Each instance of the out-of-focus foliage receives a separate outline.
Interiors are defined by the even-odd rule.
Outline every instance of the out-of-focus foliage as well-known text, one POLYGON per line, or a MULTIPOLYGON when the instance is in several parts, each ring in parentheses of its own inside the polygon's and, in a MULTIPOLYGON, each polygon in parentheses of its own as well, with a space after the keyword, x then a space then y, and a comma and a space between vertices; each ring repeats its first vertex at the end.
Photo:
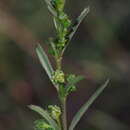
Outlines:
MULTIPOLYGON (((79 84, 80 88, 72 97, 69 101, 68 105, 69 113, 69 121, 75 113, 94 91, 96 86, 106 79, 106 77, 110 77, 111 81, 109 88, 106 89, 102 95, 91 108, 87 116, 82 119, 76 129, 82 128, 92 130, 130 130, 130 102, 129 104, 130 96, 130 84, 129 80, 130 74, 130 44, 129 46, 130 39, 129 35, 130 31, 130 0, 112 0, 114 1, 106 0, 91 1, 81 0, 67 0, 66 10, 73 18, 77 17, 82 8, 89 5, 91 7, 91 11, 87 18, 80 27, 72 42, 71 47, 67 48, 67 52, 64 57, 65 69, 66 72, 77 72, 77 74, 85 75, 87 80, 82 82, 79 84)), ((33 130, 33 121, 40 118, 26 108, 26 104, 37 104, 39 105, 57 103, 56 95, 54 94, 54 90, 51 83, 48 82, 48 78, 39 63, 29 52, 33 50, 32 44, 33 38, 40 42, 44 46, 50 36, 54 35, 53 28, 53 22, 47 10, 45 3, 41 0, 0 0, 0 105, 0 130, 33 130), (26 29, 34 36, 29 38, 26 34, 26 29), (21 31, 20 28, 24 29, 24 33, 17 33, 21 31), (16 21, 9 20, 14 18, 16 21), (11 28, 12 25, 18 25, 11 28), (8 13, 7 17, 4 15, 8 13)))

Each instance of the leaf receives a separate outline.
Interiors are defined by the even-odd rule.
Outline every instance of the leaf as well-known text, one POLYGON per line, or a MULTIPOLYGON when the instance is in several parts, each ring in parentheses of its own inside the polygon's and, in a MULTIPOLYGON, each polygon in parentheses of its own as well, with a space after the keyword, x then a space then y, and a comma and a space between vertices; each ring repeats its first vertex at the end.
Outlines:
POLYGON ((45 0, 45 2, 47 5, 48 6, 54 9, 55 9, 54 5, 52 3, 54 2, 51 0, 45 0))
POLYGON ((58 29, 56 18, 53 19, 56 30, 58 29))
POLYGON ((52 0, 45 0, 45 1, 48 6, 52 6, 51 1, 52 0))
POLYGON ((57 56, 57 52, 56 48, 55 43, 54 43, 52 38, 50 38, 49 41, 50 44, 52 49, 54 52, 55 53, 54 56, 57 56))
POLYGON ((56 17, 57 17, 57 13, 53 7, 49 6, 48 5, 48 9, 51 13, 53 15, 56 17))
POLYGON ((103 85, 99 88, 97 90, 89 99, 80 109, 76 114, 73 119, 70 125, 69 130, 73 130, 77 124, 80 120, 84 113, 85 113, 95 100, 101 93, 106 87, 108 85, 109 81, 110 80, 107 80, 104 85, 103 85))
POLYGON ((46 54, 40 44, 38 44, 38 46, 36 48, 36 52, 38 56, 43 67, 48 75, 51 81, 52 78, 52 75, 54 71, 51 65, 47 55, 46 54))
POLYGON ((57 13, 54 6, 51 2, 51 0, 45 0, 45 1, 47 5, 48 9, 52 14, 53 15, 56 17, 57 15, 57 13))
POLYGON ((88 14, 90 10, 88 6, 87 8, 86 8, 82 11, 80 15, 76 20, 71 27, 69 32, 68 33, 66 37, 67 41, 66 47, 64 49, 62 53, 63 54, 65 50, 69 44, 69 43, 77 30, 80 24, 87 15, 88 14))
POLYGON ((68 35, 68 42, 70 42, 70 41, 77 30, 79 26, 83 20, 87 15, 88 14, 90 9, 89 8, 88 6, 87 8, 86 8, 82 11, 80 15, 76 20, 72 26, 68 35))
POLYGON ((55 121, 52 119, 47 111, 38 106, 32 105, 30 105, 29 108, 34 111, 38 113, 51 125, 54 130, 60 130, 60 129, 55 121))
POLYGON ((36 52, 39 59, 42 65, 46 72, 49 77, 49 78, 53 84, 56 89, 58 90, 59 89, 57 85, 53 82, 52 77, 52 76, 54 72, 54 71, 48 58, 48 57, 43 49, 39 43, 38 46, 36 48, 36 52))

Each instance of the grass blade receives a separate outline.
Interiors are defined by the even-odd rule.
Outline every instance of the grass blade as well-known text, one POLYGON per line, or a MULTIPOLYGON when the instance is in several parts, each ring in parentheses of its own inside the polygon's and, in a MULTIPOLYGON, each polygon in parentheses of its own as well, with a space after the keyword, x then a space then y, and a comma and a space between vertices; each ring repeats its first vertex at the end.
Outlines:
POLYGON ((52 119, 47 111, 38 106, 32 105, 30 105, 29 108, 34 111, 38 113, 51 125, 54 130, 60 130, 60 129, 55 121, 52 119))
POLYGON ((51 81, 52 74, 54 71, 52 67, 48 58, 48 57, 43 49, 39 43, 38 46, 36 48, 36 52, 43 67, 48 75, 51 81))
POLYGON ((73 130, 83 115, 85 113, 95 100, 101 93, 106 87, 108 85, 109 81, 110 80, 107 80, 104 85, 103 85, 99 88, 97 90, 90 98, 80 109, 74 117, 70 125, 69 130, 73 130))

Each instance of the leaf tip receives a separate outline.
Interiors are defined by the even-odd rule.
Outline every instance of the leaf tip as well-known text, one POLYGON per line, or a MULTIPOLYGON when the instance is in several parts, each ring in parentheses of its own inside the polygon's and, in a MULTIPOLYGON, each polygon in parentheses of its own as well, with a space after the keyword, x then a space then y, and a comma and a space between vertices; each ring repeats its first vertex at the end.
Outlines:
POLYGON ((35 106, 33 105, 28 105, 27 107, 31 109, 35 106))
POLYGON ((89 6, 85 8, 82 13, 84 14, 88 14, 90 11, 90 7, 89 6))
POLYGON ((110 80, 111 79, 107 79, 105 83, 105 87, 106 86, 109 84, 110 80))
POLYGON ((90 11, 90 6, 89 6, 85 8, 86 12, 89 13, 90 11))

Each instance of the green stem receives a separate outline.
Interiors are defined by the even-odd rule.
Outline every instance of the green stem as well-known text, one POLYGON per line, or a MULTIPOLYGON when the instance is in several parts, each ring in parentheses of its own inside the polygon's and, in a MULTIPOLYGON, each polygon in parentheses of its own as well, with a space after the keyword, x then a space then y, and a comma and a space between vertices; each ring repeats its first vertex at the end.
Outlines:
POLYGON ((57 121, 58 124, 61 130, 62 130, 62 127, 60 117, 57 121))
MULTIPOLYGON (((59 91, 58 95, 59 93, 59 98, 61 103, 62 117, 61 118, 62 126, 62 130, 67 130, 67 115, 66 106, 66 102, 67 98, 65 96, 64 98, 62 94, 61 96, 59 91)), ((56 60, 57 68, 58 70, 62 70, 62 57, 58 57, 56 60)))
POLYGON ((62 66, 61 63, 62 65, 61 61, 62 63, 62 57, 56 59, 57 69, 60 70, 61 70, 62 66))
POLYGON ((67 117, 66 104, 66 98, 65 98, 61 101, 62 113, 62 120, 63 130, 67 130, 67 117))

